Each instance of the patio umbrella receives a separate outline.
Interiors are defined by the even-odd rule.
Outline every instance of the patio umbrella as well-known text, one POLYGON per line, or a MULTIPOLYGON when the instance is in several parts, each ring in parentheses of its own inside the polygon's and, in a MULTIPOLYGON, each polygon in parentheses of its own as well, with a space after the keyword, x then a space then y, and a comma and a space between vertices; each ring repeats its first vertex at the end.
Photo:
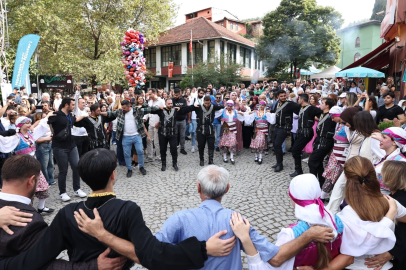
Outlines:
POLYGON ((357 67, 353 68, 341 71, 335 74, 336 77, 343 77, 362 78, 385 78, 385 74, 381 72, 371 69, 363 67, 357 67))

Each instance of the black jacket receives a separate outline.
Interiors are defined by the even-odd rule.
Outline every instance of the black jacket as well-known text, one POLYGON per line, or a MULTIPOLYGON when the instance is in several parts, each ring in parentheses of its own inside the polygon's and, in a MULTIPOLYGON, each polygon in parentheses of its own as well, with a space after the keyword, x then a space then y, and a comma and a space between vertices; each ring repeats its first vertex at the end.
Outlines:
POLYGON ((298 130, 305 128, 312 128, 314 124, 314 120, 316 116, 320 115, 322 112, 323 111, 319 108, 311 105, 308 105, 308 106, 302 114, 301 115, 299 110, 298 130))
MULTIPOLYGON (((275 105, 272 111, 272 113, 276 113, 275 118, 276 116, 276 126, 278 127, 282 127, 286 126, 291 128, 289 129, 292 129, 293 119, 293 113, 298 114, 299 114, 300 109, 300 105, 296 103, 289 101, 284 101, 288 103, 287 104, 284 108, 277 113, 275 112, 278 110, 279 104, 275 105)), ((285 103, 284 103, 280 106, 284 106, 285 103)))
POLYGON ((178 114, 179 115, 184 115, 189 112, 191 111, 191 110, 190 106, 186 107, 182 107, 178 112, 178 110, 173 108, 173 115, 174 116, 170 117, 172 110, 168 112, 166 109, 165 109, 168 114, 168 116, 165 120, 165 115, 164 110, 158 110, 150 113, 152 114, 156 114, 158 115, 160 119, 160 123, 158 131, 158 133, 164 136, 173 136, 177 135, 176 123, 178 114))
MULTIPOLYGON (((394 256, 393 265, 392 270, 406 270, 406 224, 401 222, 397 222, 395 228, 396 243, 393 249, 388 252, 394 256)), ((399 190, 391 196, 399 202, 402 206, 406 207, 406 191, 399 190)))
POLYGON ((213 125, 212 124, 215 118, 215 111, 217 111, 224 108, 224 106, 215 105, 211 104, 208 110, 209 114, 205 115, 203 109, 204 105, 199 105, 201 106, 196 107, 193 105, 189 106, 189 110, 195 112, 196 114, 197 127, 196 131, 202 134, 203 135, 214 135, 213 129, 213 125))

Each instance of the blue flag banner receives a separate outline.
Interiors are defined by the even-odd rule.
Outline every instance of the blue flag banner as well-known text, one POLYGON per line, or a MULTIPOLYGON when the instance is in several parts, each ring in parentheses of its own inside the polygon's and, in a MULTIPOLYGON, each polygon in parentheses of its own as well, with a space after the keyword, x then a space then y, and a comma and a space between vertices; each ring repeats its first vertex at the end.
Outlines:
POLYGON ((30 34, 21 38, 18 44, 13 72, 12 83, 12 88, 17 87, 26 86, 27 88, 26 82, 26 78, 28 74, 30 60, 37 46, 41 36, 30 34))

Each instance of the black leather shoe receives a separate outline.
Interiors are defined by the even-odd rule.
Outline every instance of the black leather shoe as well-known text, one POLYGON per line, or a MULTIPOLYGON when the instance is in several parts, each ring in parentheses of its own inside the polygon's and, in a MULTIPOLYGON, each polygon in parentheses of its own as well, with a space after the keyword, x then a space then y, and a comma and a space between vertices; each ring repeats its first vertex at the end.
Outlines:
POLYGON ((215 151, 216 150, 218 153, 220 151, 219 147, 216 147, 215 151))
POLYGON ((233 164, 234 166, 235 162, 234 159, 230 159, 232 165, 233 164))
POLYGON ((283 170, 283 165, 279 164, 275 167, 274 172, 279 172, 283 170))
POLYGON ((139 169, 142 174, 145 175, 147 174, 147 171, 143 168, 145 167, 140 167, 139 169))
POLYGON ((43 207, 45 208, 41 209, 38 209, 38 213, 41 213, 39 214, 44 213, 50 213, 54 212, 54 209, 50 208, 43 207))
POLYGON ((166 169, 166 165, 164 164, 162 164, 161 171, 165 171, 166 169))
POLYGON ((214 162, 211 160, 209 160, 208 165, 214 165, 214 162))
POLYGON ((204 160, 200 160, 200 166, 204 166, 204 160))
POLYGON ((132 170, 128 170, 127 174, 127 178, 130 178, 132 175, 132 170))
POLYGON ((228 160, 227 159, 223 159, 224 163, 228 163, 228 160))
POLYGON ((258 163, 259 165, 262 164, 262 159, 258 159, 258 163))
POLYGON ((296 170, 294 173, 290 174, 290 177, 295 177, 304 173, 296 170))
POLYGON ((173 167, 175 170, 176 171, 180 170, 179 169, 176 163, 175 164, 174 162, 173 167))
POLYGON ((271 167, 274 168, 275 168, 279 165, 277 164, 276 164, 271 167))
POLYGON ((180 152, 181 153, 185 155, 187 155, 187 152, 183 149, 181 149, 180 152))
POLYGON ((256 157, 254 161, 254 162, 258 162, 258 158, 256 157))

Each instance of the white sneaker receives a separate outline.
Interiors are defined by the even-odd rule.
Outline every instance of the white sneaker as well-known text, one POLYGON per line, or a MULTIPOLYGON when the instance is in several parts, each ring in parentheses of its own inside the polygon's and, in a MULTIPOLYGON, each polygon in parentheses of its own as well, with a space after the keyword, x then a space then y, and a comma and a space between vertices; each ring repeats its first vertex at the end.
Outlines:
POLYGON ((308 163, 309 159, 310 158, 305 158, 307 159, 303 159, 302 162, 308 163))
POLYGON ((60 194, 60 196, 63 202, 69 201, 71 198, 66 194, 68 193, 62 193, 64 194, 60 194))
POLYGON ((195 148, 196 147, 192 146, 191 151, 193 154, 195 152, 195 148))
POLYGON ((73 193, 75 194, 73 195, 80 197, 80 198, 84 198, 87 197, 87 194, 82 191, 79 189, 73 193))

